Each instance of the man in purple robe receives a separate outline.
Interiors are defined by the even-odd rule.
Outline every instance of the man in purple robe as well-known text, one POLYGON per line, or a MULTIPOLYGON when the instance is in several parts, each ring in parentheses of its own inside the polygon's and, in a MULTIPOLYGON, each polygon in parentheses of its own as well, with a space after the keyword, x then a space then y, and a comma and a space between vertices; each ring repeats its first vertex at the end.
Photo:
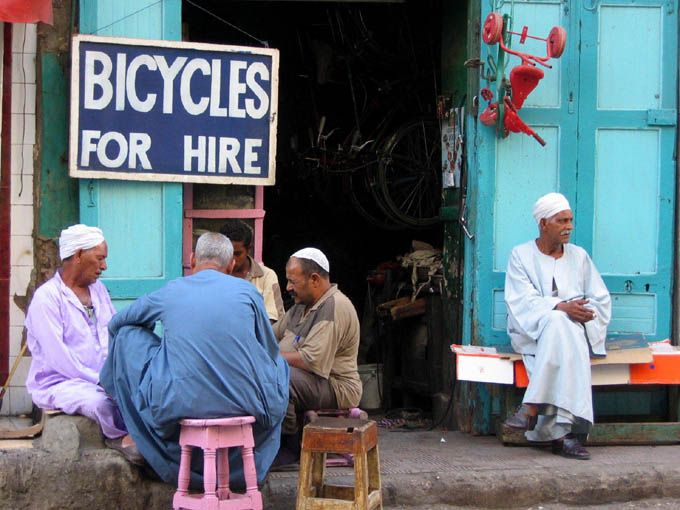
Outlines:
POLYGON ((116 405, 99 384, 99 373, 108 354, 108 324, 115 312, 106 287, 98 279, 106 268, 107 245, 100 229, 80 224, 72 226, 62 231, 59 240, 60 258, 64 263, 54 276, 36 290, 26 315, 27 343, 33 357, 26 382, 26 387, 36 405, 45 409, 57 409, 66 413, 86 416, 99 424, 108 446, 119 450, 132 462, 139 464, 144 462, 128 434, 121 415, 116 405))

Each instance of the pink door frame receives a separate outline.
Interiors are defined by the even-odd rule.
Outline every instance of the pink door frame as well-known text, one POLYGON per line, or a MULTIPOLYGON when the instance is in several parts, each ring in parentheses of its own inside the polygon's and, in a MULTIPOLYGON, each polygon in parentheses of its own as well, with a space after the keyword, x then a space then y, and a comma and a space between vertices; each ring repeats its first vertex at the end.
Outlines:
POLYGON ((262 262, 263 221, 265 214, 263 206, 263 186, 255 186, 255 207, 251 209, 193 209, 193 184, 183 184, 183 205, 184 209, 183 226, 183 244, 182 248, 183 270, 185 275, 189 274, 189 259, 193 248, 192 244, 193 238, 193 222, 194 218, 209 219, 254 219, 253 256, 257 262, 262 262))

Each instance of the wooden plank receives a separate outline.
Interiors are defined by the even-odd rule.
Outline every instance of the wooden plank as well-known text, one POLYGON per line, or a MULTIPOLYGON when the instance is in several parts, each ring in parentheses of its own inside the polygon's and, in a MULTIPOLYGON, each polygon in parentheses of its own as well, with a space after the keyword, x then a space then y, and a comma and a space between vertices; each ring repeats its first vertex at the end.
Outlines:
POLYGON ((401 306, 409 303, 411 298, 405 297, 393 300, 382 303, 376 307, 377 312, 379 313, 383 312, 387 312, 396 306, 401 306))
POLYGON ((305 508, 309 510, 353 510, 355 507, 353 502, 335 499, 307 498, 305 508))
POLYGON ((354 501, 355 490, 354 487, 331 485, 325 485, 323 492, 323 497, 330 499, 336 499, 348 501, 354 501))
MULTIPOLYGON (((652 423, 604 423, 594 424, 586 444, 590 446, 623 445, 646 445, 675 444, 680 442, 680 422, 656 422, 652 423)), ((496 436, 504 445, 531 446, 549 444, 548 442, 542 443, 530 442, 524 436, 524 431, 504 427, 499 419, 496 425, 496 436)))
POLYGON ((411 317, 422 315, 425 313, 426 307, 426 303, 424 298, 420 298, 415 301, 410 303, 393 307, 390 311, 391 316, 393 320, 398 320, 411 317))
POLYGON ((266 212, 262 209, 256 209, 201 209, 185 210, 184 213, 185 217, 190 218, 223 219, 229 219, 238 218, 236 219, 264 218, 266 212))
POLYGON ((587 444, 592 445, 605 445, 618 444, 625 445, 660 444, 674 444, 680 442, 680 422, 656 422, 654 423, 617 423, 595 424, 589 436, 587 444))

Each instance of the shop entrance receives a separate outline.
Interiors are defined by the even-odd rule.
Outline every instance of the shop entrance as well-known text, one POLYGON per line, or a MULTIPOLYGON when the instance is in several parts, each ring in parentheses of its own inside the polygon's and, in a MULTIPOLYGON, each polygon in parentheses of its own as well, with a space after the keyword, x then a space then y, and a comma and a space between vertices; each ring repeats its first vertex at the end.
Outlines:
MULTIPOLYGON (((280 55, 276 185, 264 188, 263 262, 278 273, 285 300, 285 264, 290 254, 305 246, 315 246, 326 252, 331 263, 331 278, 353 302, 362 321, 362 335, 369 334, 372 312, 379 302, 412 295, 411 274, 399 266, 396 258, 411 251, 414 239, 441 249, 442 233, 439 215, 441 192, 441 144, 436 108, 440 93, 441 2, 293 2, 183 0, 183 38, 187 41, 278 48, 280 55), (384 290, 385 271, 389 272, 389 291, 384 290)), ((246 186, 193 186, 194 208, 213 209, 246 207, 254 202, 255 190, 246 186)), ((218 230, 224 219, 194 219, 194 235, 203 229, 218 230)), ((362 351, 363 363, 381 362, 377 346, 362 351)))

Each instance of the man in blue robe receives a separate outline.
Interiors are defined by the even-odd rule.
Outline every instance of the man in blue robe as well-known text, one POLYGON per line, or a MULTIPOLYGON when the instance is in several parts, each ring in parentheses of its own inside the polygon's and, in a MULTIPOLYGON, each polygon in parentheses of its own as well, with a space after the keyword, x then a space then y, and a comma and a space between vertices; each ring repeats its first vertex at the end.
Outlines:
MULTIPOLYGON (((233 268, 233 246, 223 234, 207 233, 200 237, 190 260, 193 275, 173 280, 159 290, 138 299, 113 317, 109 324, 110 345, 109 355, 100 375, 101 384, 118 404, 126 426, 139 451, 160 478, 167 483, 176 483, 181 452, 179 444, 180 420, 184 418, 211 418, 250 415, 257 419, 253 426, 255 460, 259 483, 263 480, 279 448, 282 422, 288 405, 289 368, 279 351, 261 295, 250 282, 228 275, 233 268), (152 332, 158 319, 163 324, 163 339, 152 332)), ((230 475, 232 486, 244 486, 240 449, 230 451, 230 475)), ((192 486, 202 484, 202 455, 195 448, 192 457, 192 486)))

